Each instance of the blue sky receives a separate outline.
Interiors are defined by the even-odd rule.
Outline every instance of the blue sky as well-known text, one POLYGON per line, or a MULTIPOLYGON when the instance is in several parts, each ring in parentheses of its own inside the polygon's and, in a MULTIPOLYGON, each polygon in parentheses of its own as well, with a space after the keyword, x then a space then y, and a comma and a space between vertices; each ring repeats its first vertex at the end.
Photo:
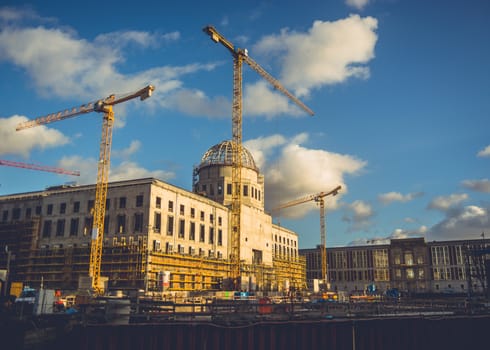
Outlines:
MULTIPOLYGON (((148 84, 156 85, 153 97, 144 101, 135 100, 116 106, 110 180, 153 176, 190 191, 193 168, 207 149, 231 136, 232 57, 224 47, 211 41, 201 28, 212 25, 238 47, 247 48, 250 56, 316 113, 311 117, 301 112, 283 96, 273 91, 259 74, 244 65, 243 139, 266 178, 266 208, 342 185, 340 195, 327 198, 327 246, 379 243, 391 238, 424 236, 428 240, 479 238, 482 232, 490 236, 490 43, 490 2, 485 0, 461 1, 351 0, 235 2, 225 1, 181 1, 168 5, 156 0, 128 4, 118 1, 80 2, 4 0, 0 6, 0 159, 61 167, 82 172, 80 178, 4 166, 0 168, 0 195, 38 190, 66 182, 95 183, 102 115, 94 112, 44 126, 16 132, 17 123, 116 94, 130 93, 148 84)), ((300 234, 300 248, 314 247, 320 240, 319 210, 312 201, 281 212, 280 224, 300 234)))

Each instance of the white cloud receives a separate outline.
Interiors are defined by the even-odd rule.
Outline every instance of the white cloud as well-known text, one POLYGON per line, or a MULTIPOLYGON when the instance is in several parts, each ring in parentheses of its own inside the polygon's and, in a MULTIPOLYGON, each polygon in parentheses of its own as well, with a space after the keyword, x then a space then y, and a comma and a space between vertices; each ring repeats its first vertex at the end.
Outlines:
POLYGON ((375 214, 374 210, 370 204, 361 200, 357 200, 344 206, 345 212, 342 218, 343 221, 349 223, 349 231, 368 230, 372 225, 371 219, 375 214))
POLYGON ((138 140, 133 140, 127 148, 119 150, 114 150, 111 152, 113 157, 119 157, 125 159, 129 158, 132 155, 138 151, 141 147, 141 142, 138 140))
POLYGON ((369 0, 345 0, 345 3, 349 6, 359 10, 362 10, 369 2, 369 0))
POLYGON ((36 148, 41 150, 49 148, 59 147, 68 143, 69 139, 59 131, 44 126, 16 131, 16 126, 20 123, 24 122, 29 119, 24 116, 15 115, 8 118, 0 118, 0 148, 0 155, 8 154, 21 156, 27 158, 31 150, 36 148))
POLYGON ((378 195, 378 200, 384 204, 388 204, 394 202, 408 202, 414 199, 423 195, 423 193, 419 192, 413 193, 409 193, 404 195, 398 192, 390 192, 382 194, 378 195))
MULTIPOLYGON (((161 170, 149 170, 142 167, 136 163, 131 161, 124 161, 122 162, 111 166, 109 177, 109 181, 117 181, 141 178, 152 177, 165 181, 172 180, 176 175, 172 172, 161 170)), ((60 167, 67 169, 80 171, 80 177, 76 180, 81 184, 94 184, 97 180, 96 178, 98 161, 94 158, 85 158, 78 156, 64 156, 59 162, 60 167)))
POLYGON ((305 33, 294 32, 284 29, 277 35, 270 35, 263 38, 253 47, 254 52, 274 59, 275 64, 282 64, 281 81, 285 86, 289 86, 300 96, 307 95, 311 90, 330 84, 341 83, 351 77, 364 78, 369 76, 369 69, 365 64, 375 57, 374 50, 377 39, 377 20, 372 17, 361 17, 357 15, 352 15, 347 18, 331 22, 315 21, 309 31, 305 33))
POLYGON ((464 180, 462 183, 464 187, 470 189, 474 191, 486 193, 490 193, 490 180, 488 179, 483 179, 479 180, 464 180))
POLYGON ((486 146, 485 148, 478 152, 477 156, 482 157, 490 157, 490 145, 486 146))
POLYGON ((430 230, 430 239, 438 240, 461 239, 473 239, 478 238, 481 232, 490 232, 490 208, 486 207, 480 207, 472 205, 461 208, 454 208, 446 212, 446 217, 442 221, 435 225, 430 230))
MULTIPOLYGON (((50 25, 56 22, 37 17, 31 10, 22 11, 13 9, 9 11, 4 10, 0 14, 3 26, 0 32, 0 61, 8 62, 24 70, 31 80, 32 84, 40 95, 52 98, 80 98, 82 104, 114 94, 122 94, 137 90, 150 83, 156 86, 153 97, 143 104, 147 107, 183 107, 181 103, 169 103, 169 98, 173 97, 172 93, 183 89, 182 76, 200 71, 208 71, 214 69, 217 64, 191 64, 180 66, 162 66, 128 74, 121 72, 118 66, 125 61, 123 48, 129 44, 137 45, 143 49, 178 40, 181 35, 177 32, 155 34, 141 31, 124 31, 100 34, 93 42, 79 37, 72 28, 50 25), (27 26, 20 22, 23 19, 34 20, 43 24, 31 24, 27 26)), ((117 127, 124 125, 124 107, 120 104, 118 111, 117 127)), ((195 104, 191 95, 187 106, 195 104)), ((197 105, 201 106, 201 100, 197 98, 197 105)))
MULTIPOLYGON (((283 203, 312 194, 329 191, 340 185, 342 186, 339 196, 329 197, 326 201, 327 208, 336 208, 338 200, 342 194, 347 192, 347 187, 344 180, 344 176, 358 174, 367 163, 351 156, 315 149, 311 149, 301 145, 308 141, 308 134, 299 134, 289 139, 281 135, 274 135, 270 137, 256 139, 246 142, 247 147, 258 161, 261 171, 265 175, 266 208, 271 209, 283 203)), ((298 206, 294 210, 282 211, 281 215, 292 217, 299 217, 312 210, 317 208, 314 202, 298 206)))
POLYGON ((452 207, 453 207, 468 199, 468 195, 463 193, 464 194, 452 194, 448 196, 439 196, 435 198, 429 203, 428 208, 431 209, 435 209, 443 211, 445 211, 452 207))

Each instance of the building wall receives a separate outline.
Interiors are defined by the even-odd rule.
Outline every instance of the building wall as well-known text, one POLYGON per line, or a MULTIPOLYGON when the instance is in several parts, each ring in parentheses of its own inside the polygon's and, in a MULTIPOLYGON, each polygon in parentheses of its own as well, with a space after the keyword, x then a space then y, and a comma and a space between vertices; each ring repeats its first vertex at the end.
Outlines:
MULTIPOLYGON (((331 248, 327 248, 328 274, 332 289, 341 290, 349 292, 364 291, 369 285, 374 284, 379 291, 384 291, 390 288, 396 288, 402 291, 419 294, 430 293, 468 293, 469 288, 471 293, 482 293, 488 286, 486 282, 488 278, 485 263, 490 256, 486 253, 489 241, 477 240, 432 242, 426 243, 423 238, 390 240, 390 244, 331 248)), ((301 249, 300 254, 306 258, 308 286, 312 288, 313 278, 320 278, 321 264, 319 247, 312 249, 301 249)))
MULTIPOLYGON (((172 272, 175 285, 182 289, 190 288, 203 289, 217 286, 219 280, 226 277, 230 267, 227 260, 231 249, 229 236, 230 208, 202 195, 190 192, 155 179, 150 178, 110 183, 107 196, 102 271, 110 280, 120 280, 119 285, 124 284, 123 279, 136 279, 143 283, 143 274, 148 273, 147 279, 157 288, 158 274, 166 270, 172 272), (196 281, 193 275, 206 270, 206 275, 196 281)), ((41 273, 50 275, 49 280, 54 283, 58 280, 75 280, 76 276, 88 274, 88 257, 91 235, 95 185, 84 186, 63 186, 36 192, 0 197, 0 223, 20 222, 32 218, 37 218, 39 228, 33 235, 33 250, 36 250, 38 266, 34 269, 27 266, 24 276, 34 279, 41 273), (68 268, 75 260, 78 264, 76 268, 68 268), (52 269, 64 270, 63 276, 52 269)), ((257 279, 251 266, 262 264, 260 280, 269 286, 280 286, 281 282, 276 281, 274 254, 274 237, 280 237, 282 243, 278 243, 285 255, 281 257, 281 266, 287 266, 287 258, 297 263, 297 236, 293 231, 273 226, 271 218, 260 205, 243 205, 241 212, 241 258, 245 265, 244 277, 257 279)), ((295 270, 304 269, 304 265, 298 263, 295 270)))

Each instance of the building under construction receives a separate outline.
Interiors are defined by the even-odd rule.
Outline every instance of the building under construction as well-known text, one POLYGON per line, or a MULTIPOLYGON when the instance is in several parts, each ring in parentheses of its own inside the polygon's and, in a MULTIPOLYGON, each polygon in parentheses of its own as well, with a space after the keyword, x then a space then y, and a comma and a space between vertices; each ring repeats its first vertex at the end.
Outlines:
MULTIPOLYGON (((101 273, 107 288, 120 290, 135 289, 149 291, 202 291, 232 289, 232 279, 230 225, 232 194, 232 141, 225 141, 208 149, 193 173, 193 192, 188 191, 153 178, 139 179, 109 183, 107 195, 101 273)), ((10 257, 8 263, 2 253, 1 268, 9 264, 8 279, 30 285, 69 290, 77 289, 81 280, 89 275, 90 246, 96 185, 63 185, 39 191, 0 196, 0 244, 7 247, 10 257)), ((240 231, 240 289, 246 291, 283 291, 306 288, 306 260, 298 254, 298 237, 296 233, 272 223, 271 216, 264 211, 264 179, 248 150, 242 147, 240 231)))

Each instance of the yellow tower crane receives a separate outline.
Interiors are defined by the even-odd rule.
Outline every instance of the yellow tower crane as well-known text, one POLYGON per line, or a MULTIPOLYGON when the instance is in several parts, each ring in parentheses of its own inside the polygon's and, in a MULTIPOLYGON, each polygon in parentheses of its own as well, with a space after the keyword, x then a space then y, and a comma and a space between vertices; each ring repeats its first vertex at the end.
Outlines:
POLYGON ((281 83, 274 78, 257 63, 249 57, 246 49, 238 48, 217 31, 213 26, 207 26, 202 30, 210 36, 213 41, 221 44, 231 52, 233 59, 233 89, 232 112, 232 193, 231 216, 231 258, 231 278, 233 279, 235 291, 240 289, 240 273, 241 269, 240 262, 241 200, 242 136, 242 72, 243 62, 245 62, 278 90, 285 95, 311 116, 315 113, 283 87, 281 83))
POLYGON ((336 188, 328 192, 321 192, 314 194, 285 203, 276 207, 272 209, 272 212, 276 212, 282 209, 290 207, 301 204, 306 202, 313 201, 319 203, 320 209, 320 234, 321 242, 320 246, 321 256, 321 278, 326 286, 328 287, 329 281, 327 274, 327 267, 326 244, 326 234, 325 211, 325 202, 324 198, 330 195, 334 196, 338 194, 338 193, 342 186, 337 186, 336 188))
POLYGON ((110 167, 110 156, 112 141, 112 135, 114 120, 113 106, 120 103, 136 98, 143 100, 150 97, 154 88, 151 84, 137 91, 117 98, 114 94, 106 98, 83 105, 41 117, 18 124, 16 128, 17 131, 62 120, 82 114, 94 112, 103 113, 103 123, 98 166, 94 208, 94 216, 92 233, 91 238, 91 245, 89 267, 89 276, 92 277, 92 285, 93 291, 97 294, 101 294, 100 277, 102 256, 103 236, 109 173, 110 167))

